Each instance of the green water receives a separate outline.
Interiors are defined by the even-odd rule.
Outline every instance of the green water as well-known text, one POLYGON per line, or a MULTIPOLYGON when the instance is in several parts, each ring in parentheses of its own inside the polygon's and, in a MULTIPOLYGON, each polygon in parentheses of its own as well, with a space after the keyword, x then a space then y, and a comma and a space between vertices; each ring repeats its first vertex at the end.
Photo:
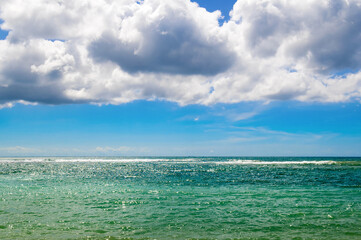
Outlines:
POLYGON ((25 158, 23 159, 0 159, 0 239, 361 239, 361 159, 355 158, 173 158, 130 159, 108 158, 97 159, 75 158, 25 158))

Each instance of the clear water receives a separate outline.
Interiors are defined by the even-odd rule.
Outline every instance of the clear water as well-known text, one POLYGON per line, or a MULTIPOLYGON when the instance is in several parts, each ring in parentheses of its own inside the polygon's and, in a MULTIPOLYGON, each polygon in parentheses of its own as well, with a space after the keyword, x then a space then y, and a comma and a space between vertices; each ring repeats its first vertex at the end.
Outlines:
POLYGON ((111 158, 28 158, 18 159, 2 158, 0 162, 0 239, 361 239, 361 158, 111 158))

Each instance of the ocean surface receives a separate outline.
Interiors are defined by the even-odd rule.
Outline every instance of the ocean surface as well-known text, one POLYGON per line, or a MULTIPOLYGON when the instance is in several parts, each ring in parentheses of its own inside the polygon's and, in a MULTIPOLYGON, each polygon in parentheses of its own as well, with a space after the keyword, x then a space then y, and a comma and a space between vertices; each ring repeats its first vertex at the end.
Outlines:
POLYGON ((48 157, 50 158, 0 158, 0 239, 361 239, 361 158, 257 158, 253 157, 245 158, 225 157, 211 158, 74 158, 48 157))

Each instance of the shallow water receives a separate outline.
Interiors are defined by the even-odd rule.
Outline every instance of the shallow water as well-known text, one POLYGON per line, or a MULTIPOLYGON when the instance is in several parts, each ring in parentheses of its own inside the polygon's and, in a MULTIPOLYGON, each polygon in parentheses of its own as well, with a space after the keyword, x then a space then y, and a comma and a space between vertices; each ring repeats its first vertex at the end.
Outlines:
POLYGON ((2 158, 0 162, 0 239, 124 239, 255 239, 259 238, 274 239, 361 239, 361 158, 356 158, 2 158))

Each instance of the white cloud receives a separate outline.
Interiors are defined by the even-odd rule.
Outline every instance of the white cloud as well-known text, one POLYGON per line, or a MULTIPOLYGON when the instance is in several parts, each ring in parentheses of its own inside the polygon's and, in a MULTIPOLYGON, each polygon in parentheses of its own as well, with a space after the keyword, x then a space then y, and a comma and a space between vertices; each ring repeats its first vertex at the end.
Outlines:
POLYGON ((125 71, 130 73, 149 72, 189 75, 214 75, 218 73, 226 71, 233 63, 234 59, 234 54, 226 46, 224 37, 220 36, 220 28, 218 25, 218 18, 221 16, 217 13, 208 13, 204 8, 199 8, 196 4, 184 0, 171 2, 167 1, 154 0, 152 1, 145 1, 140 7, 133 11, 132 15, 123 19, 118 26, 119 31, 115 31, 111 28, 104 31, 99 39, 91 42, 89 49, 91 56, 99 63, 109 61, 115 63, 125 71))
POLYGON ((133 148, 125 146, 121 146, 119 147, 96 147, 95 151, 96 150, 98 152, 117 152, 124 153, 129 152, 134 150, 133 148))
POLYGON ((10 146, 6 147, 0 147, 0 155, 15 155, 32 154, 38 154, 42 152, 41 150, 35 148, 19 146, 10 146))
POLYGON ((15 105, 11 102, 6 102, 8 103, 0 104, 0 109, 7 108, 11 108, 15 105))
MULTIPOLYGON (((50 104, 77 103, 118 104, 140 99, 152 100, 157 99, 173 101, 183 104, 212 104, 220 102, 231 103, 243 101, 259 101, 286 100, 338 102, 361 98, 361 0, 311 0, 303 1, 289 0, 238 0, 232 12, 230 20, 219 27, 218 20, 221 16, 219 11, 211 13, 188 0, 145 0, 141 2, 129 0, 72 1, 68 0, 50 1, 0 0, 0 17, 4 22, 1 27, 10 31, 6 39, 0 41, 0 106, 7 106, 20 101, 50 104), (336 74, 346 72, 341 76, 336 74)), ((244 115, 240 118, 253 117, 244 115)))
POLYGON ((151 149, 147 147, 139 147, 119 146, 115 147, 107 146, 100 146, 93 149, 85 151, 88 153, 86 154, 97 155, 99 154, 104 155, 102 154, 109 155, 119 155, 117 154, 129 155, 138 156, 152 153, 152 149, 151 149))

